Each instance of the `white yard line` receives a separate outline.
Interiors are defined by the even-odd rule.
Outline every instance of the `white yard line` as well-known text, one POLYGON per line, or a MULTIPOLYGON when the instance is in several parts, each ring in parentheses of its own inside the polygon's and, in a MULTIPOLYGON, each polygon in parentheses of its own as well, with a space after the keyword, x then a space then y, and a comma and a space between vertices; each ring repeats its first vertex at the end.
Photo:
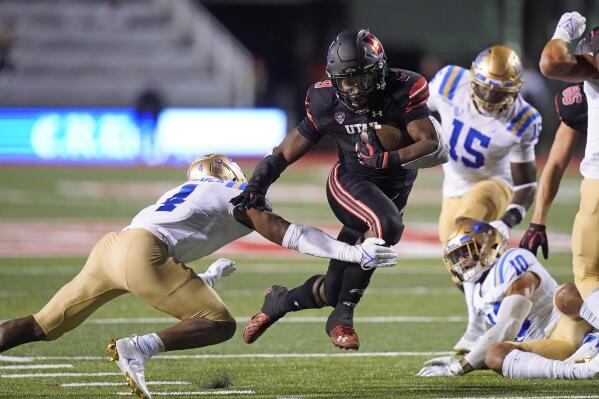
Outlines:
MULTIPOLYGON (((254 395, 256 391, 248 390, 226 390, 221 391, 185 391, 163 392, 151 392, 152 396, 202 396, 225 395, 254 395)), ((132 394, 129 392, 118 392, 117 395, 122 396, 129 396, 132 394)))
POLYGON ((22 363, 26 363, 34 361, 32 359, 27 357, 13 356, 0 355, 0 362, 5 362, 22 363))
MULTIPOLYGON (((108 387, 125 386, 128 384, 124 382, 93 382, 89 383, 69 383, 61 384, 58 386, 65 388, 90 387, 108 387)), ((187 381, 149 381, 145 384, 149 385, 164 386, 178 386, 191 385, 191 383, 187 381)))
POLYGON ((84 377, 107 376, 119 376, 123 374, 115 372, 97 372, 95 373, 42 373, 20 374, 4 374, 0 375, 0 378, 8 379, 11 378, 43 378, 66 377, 84 377))
MULTIPOLYGON (((533 397, 513 396, 489 397, 490 396, 472 397, 463 397, 460 399, 588 399, 599 398, 599 395, 590 395, 572 396, 569 395, 565 396, 537 396, 533 397)), ((436 399, 454 399, 456 398, 441 397, 439 398, 433 398, 436 399)))
POLYGON ((69 364, 33 364, 31 365, 18 365, 0 366, 0 370, 13 370, 34 369, 54 369, 69 368, 73 368, 73 365, 69 364))
MULTIPOLYGON (((342 352, 338 353, 272 353, 240 354, 220 354, 176 355, 160 355, 153 357, 152 361, 159 360, 169 360, 192 359, 202 360, 207 359, 224 359, 247 358, 310 358, 333 357, 401 357, 424 356, 439 356, 452 354, 454 352, 448 352, 444 351, 442 352, 352 352, 346 353, 342 352)), ((29 361, 69 360, 95 361, 109 359, 105 356, 37 356, 35 357, 23 357, 29 361)), ((117 372, 109 375, 120 375, 117 372)))

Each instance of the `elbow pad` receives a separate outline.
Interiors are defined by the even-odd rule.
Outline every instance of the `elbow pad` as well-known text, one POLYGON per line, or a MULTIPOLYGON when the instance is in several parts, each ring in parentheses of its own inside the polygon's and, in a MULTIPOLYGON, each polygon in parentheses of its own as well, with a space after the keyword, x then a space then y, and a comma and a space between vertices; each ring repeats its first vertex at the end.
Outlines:
POLYGON ((436 150, 431 153, 401 165, 403 168, 410 169, 429 168, 448 162, 448 147, 443 138, 441 132, 441 127, 438 121, 433 116, 428 116, 434 126, 437 137, 438 143, 436 150))
POLYGON ((487 349, 491 345, 495 343, 512 340, 516 338, 526 317, 529 313, 532 307, 532 301, 522 295, 510 295, 503 298, 496 320, 496 324, 477 340, 475 347, 463 358, 475 369, 482 367, 487 349))

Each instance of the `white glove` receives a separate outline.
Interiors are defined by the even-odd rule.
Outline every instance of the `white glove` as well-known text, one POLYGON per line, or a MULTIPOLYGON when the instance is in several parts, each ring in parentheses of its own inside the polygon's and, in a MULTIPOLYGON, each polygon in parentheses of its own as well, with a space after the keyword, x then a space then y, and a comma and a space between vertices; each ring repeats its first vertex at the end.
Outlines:
POLYGON ((210 266, 205 273, 213 276, 217 276, 219 278, 228 276, 232 274, 236 271, 235 262, 225 258, 220 258, 212 264, 210 266))
POLYGON ((502 220, 498 219, 491 222, 489 224, 497 230, 503 237, 506 241, 509 239, 510 232, 511 228, 504 222, 502 220))
POLYGON ((562 15, 558 23, 552 39, 560 39, 569 42, 582 36, 585 31, 586 27, 586 18, 579 13, 575 11, 571 12, 567 12, 562 15))
POLYGON ((448 362, 444 363, 446 359, 444 357, 432 359, 424 364, 424 367, 415 375, 421 377, 439 377, 446 376, 450 377, 455 376, 460 376, 464 374, 464 370, 460 364, 460 360, 454 357, 448 356, 448 362), (438 361, 439 365, 428 365, 426 364, 433 361, 438 361))
POLYGON ((361 255, 360 265, 365 271, 375 267, 391 267, 396 265, 396 261, 397 255, 392 248, 383 246, 386 242, 380 238, 372 237, 367 239, 361 244, 354 246, 360 251, 361 255))
POLYGON ((567 362, 576 363, 580 363, 588 361, 594 357, 599 353, 599 334, 597 331, 592 333, 588 333, 584 338, 581 345, 573 355, 563 361, 567 362))
POLYGON ((444 356, 433 358, 427 361, 422 365, 424 366, 437 366, 450 365, 453 360, 455 360, 455 356, 447 355, 449 356, 444 356))

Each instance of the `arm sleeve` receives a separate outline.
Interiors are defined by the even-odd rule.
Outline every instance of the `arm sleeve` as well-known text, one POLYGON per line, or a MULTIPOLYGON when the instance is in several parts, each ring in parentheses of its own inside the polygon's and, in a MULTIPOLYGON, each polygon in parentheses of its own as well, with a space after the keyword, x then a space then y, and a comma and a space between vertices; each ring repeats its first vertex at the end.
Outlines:
POLYGON ((291 223, 283 238, 282 245, 284 247, 295 250, 303 254, 326 258, 339 260, 352 263, 361 263, 362 252, 356 247, 336 240, 324 232, 316 228, 309 226, 294 224, 291 223))
POLYGON ((587 99, 581 84, 576 84, 574 85, 569 85, 565 87, 555 95, 554 101, 556 112, 560 120, 568 126, 573 129, 586 136, 587 129, 588 111, 587 99))
POLYGON ((484 363, 485 354, 488 347, 494 343, 512 340, 516 337, 525 319, 532 307, 532 301, 522 295, 509 295, 504 298, 498 312, 496 324, 488 330, 477 341, 473 349, 463 358, 475 369, 481 368, 484 363))
POLYGON ((438 121, 434 117, 430 116, 429 117, 436 131, 438 142, 438 148, 433 152, 411 161, 403 164, 401 166, 407 169, 430 168, 442 164, 448 161, 448 147, 443 138, 441 131, 441 127, 438 121))

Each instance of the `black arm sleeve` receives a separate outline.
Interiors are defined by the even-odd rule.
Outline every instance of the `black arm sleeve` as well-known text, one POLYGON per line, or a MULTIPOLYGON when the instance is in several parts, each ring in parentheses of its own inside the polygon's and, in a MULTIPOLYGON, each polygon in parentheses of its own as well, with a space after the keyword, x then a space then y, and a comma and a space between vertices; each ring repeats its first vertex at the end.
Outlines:
POLYGON ((265 194, 272 183, 276 181, 287 166, 284 158, 280 155, 276 155, 270 154, 261 160, 256 167, 250 180, 249 179, 249 184, 255 187, 260 193, 265 194))

